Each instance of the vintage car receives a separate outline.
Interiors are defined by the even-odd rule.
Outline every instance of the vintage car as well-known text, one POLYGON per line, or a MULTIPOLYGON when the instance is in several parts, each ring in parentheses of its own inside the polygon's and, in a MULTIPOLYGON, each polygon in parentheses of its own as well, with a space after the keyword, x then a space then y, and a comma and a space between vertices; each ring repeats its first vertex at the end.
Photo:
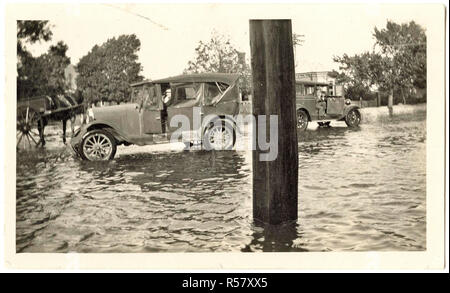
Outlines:
POLYGON ((236 138, 236 124, 234 118, 239 112, 240 97, 237 81, 239 76, 234 74, 204 73, 206 74, 195 74, 183 75, 157 80, 140 82, 131 85, 132 93, 131 103, 118 105, 89 108, 88 113, 88 122, 75 132, 71 142, 72 149, 85 160, 111 160, 115 156, 117 145, 145 145, 171 141, 171 135, 180 128, 173 126, 170 122, 175 115, 183 115, 188 118, 190 125, 188 133, 183 133, 181 140, 188 146, 197 143, 206 146, 206 149, 230 149, 234 146, 236 138), (200 123, 195 123, 195 109, 199 110, 200 123))
POLYGON ((361 120, 361 114, 358 106, 351 103, 351 101, 344 98, 342 86, 328 83, 309 81, 296 81, 296 97, 297 119, 297 128, 300 130, 306 130, 309 121, 316 121, 321 126, 329 126, 332 120, 344 121, 350 127, 357 127, 361 120))

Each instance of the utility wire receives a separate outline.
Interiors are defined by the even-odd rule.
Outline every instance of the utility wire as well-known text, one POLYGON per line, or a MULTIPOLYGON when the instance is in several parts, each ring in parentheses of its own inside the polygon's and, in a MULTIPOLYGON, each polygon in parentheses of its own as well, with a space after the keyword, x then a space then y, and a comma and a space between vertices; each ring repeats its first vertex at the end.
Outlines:
POLYGON ((169 29, 165 26, 154 21, 148 17, 145 16, 137 13, 135 13, 126 9, 116 6, 109 4, 101 4, 103 5, 111 7, 116 9, 121 10, 125 12, 139 17, 149 21, 153 24, 163 29, 163 30, 167 30, 169 29))
MULTIPOLYGON (((415 46, 426 45, 426 43, 401 43, 397 44, 385 44, 385 46, 399 47, 404 46, 415 46)), ((378 45, 382 46, 379 44, 378 44, 378 45)))

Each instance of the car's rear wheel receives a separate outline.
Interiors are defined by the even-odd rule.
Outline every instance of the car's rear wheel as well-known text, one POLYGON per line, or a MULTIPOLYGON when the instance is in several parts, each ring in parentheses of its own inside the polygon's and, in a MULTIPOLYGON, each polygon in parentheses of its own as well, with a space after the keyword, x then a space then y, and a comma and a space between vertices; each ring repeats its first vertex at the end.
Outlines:
POLYGON ((345 123, 346 123, 348 127, 358 127, 361 121, 361 115, 358 109, 351 109, 347 114, 345 118, 345 123))
POLYGON ((80 154, 83 159, 91 161, 97 161, 112 160, 114 157, 116 152, 117 146, 116 142, 114 138, 110 133, 106 131, 101 129, 97 129, 89 132, 82 141, 80 154))
POLYGON ((306 112, 307 111, 302 110, 298 110, 297 113, 297 129, 303 131, 307 129, 308 123, 308 116, 306 112))
POLYGON ((234 145, 236 137, 234 129, 229 124, 224 121, 221 123, 215 123, 211 128, 207 129, 203 138, 203 143, 204 149, 209 150, 231 150, 234 145))

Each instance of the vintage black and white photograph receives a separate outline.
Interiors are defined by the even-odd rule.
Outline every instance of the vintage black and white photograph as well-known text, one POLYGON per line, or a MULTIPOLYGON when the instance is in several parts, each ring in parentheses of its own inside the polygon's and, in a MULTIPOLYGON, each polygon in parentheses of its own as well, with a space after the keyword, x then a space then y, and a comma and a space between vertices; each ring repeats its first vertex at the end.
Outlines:
MULTIPOLYGON (((244 256, 277 252, 286 257, 311 253, 362 252, 430 252, 430 206, 444 201, 442 169, 429 173, 429 153, 444 154, 444 145, 430 144, 430 127, 436 131, 433 142, 444 142, 444 125, 429 124, 444 121, 444 70, 431 75, 443 60, 445 7, 434 4, 315 4, 293 3, 278 4, 174 3, 105 4, 67 3, 51 4, 24 3, 7 5, 8 16, 6 45, 14 48, 6 65, 7 73, 6 94, 12 119, 7 127, 14 128, 15 136, 4 140, 16 151, 7 156, 13 161, 5 171, 15 173, 14 194, 5 194, 13 203, 13 254, 19 257, 42 253, 79 255, 140 253, 153 256, 169 253, 182 257, 187 253, 238 253, 244 256), (439 184, 437 192, 430 193, 429 176, 439 184)), ((436 221, 444 217, 443 208, 438 210, 436 221)), ((440 165, 444 156, 435 159, 440 165)))

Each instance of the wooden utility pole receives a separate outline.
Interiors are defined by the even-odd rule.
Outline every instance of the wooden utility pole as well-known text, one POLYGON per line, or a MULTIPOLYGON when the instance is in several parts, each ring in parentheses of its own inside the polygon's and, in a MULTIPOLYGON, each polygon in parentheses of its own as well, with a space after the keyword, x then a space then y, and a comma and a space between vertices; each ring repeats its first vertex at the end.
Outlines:
POLYGON ((253 161, 253 216, 256 221, 271 224, 278 224, 295 221, 298 217, 298 146, 296 122, 295 85, 295 76, 291 20, 250 20, 250 33, 251 61, 253 81, 253 108, 252 112, 257 122, 256 135, 257 139, 259 131, 266 131, 266 137, 269 138, 269 115, 278 115, 278 155, 274 161, 261 161, 260 155, 267 152, 260 149, 258 141, 252 155, 253 161), (265 129, 261 129, 261 115, 266 116, 265 129))

